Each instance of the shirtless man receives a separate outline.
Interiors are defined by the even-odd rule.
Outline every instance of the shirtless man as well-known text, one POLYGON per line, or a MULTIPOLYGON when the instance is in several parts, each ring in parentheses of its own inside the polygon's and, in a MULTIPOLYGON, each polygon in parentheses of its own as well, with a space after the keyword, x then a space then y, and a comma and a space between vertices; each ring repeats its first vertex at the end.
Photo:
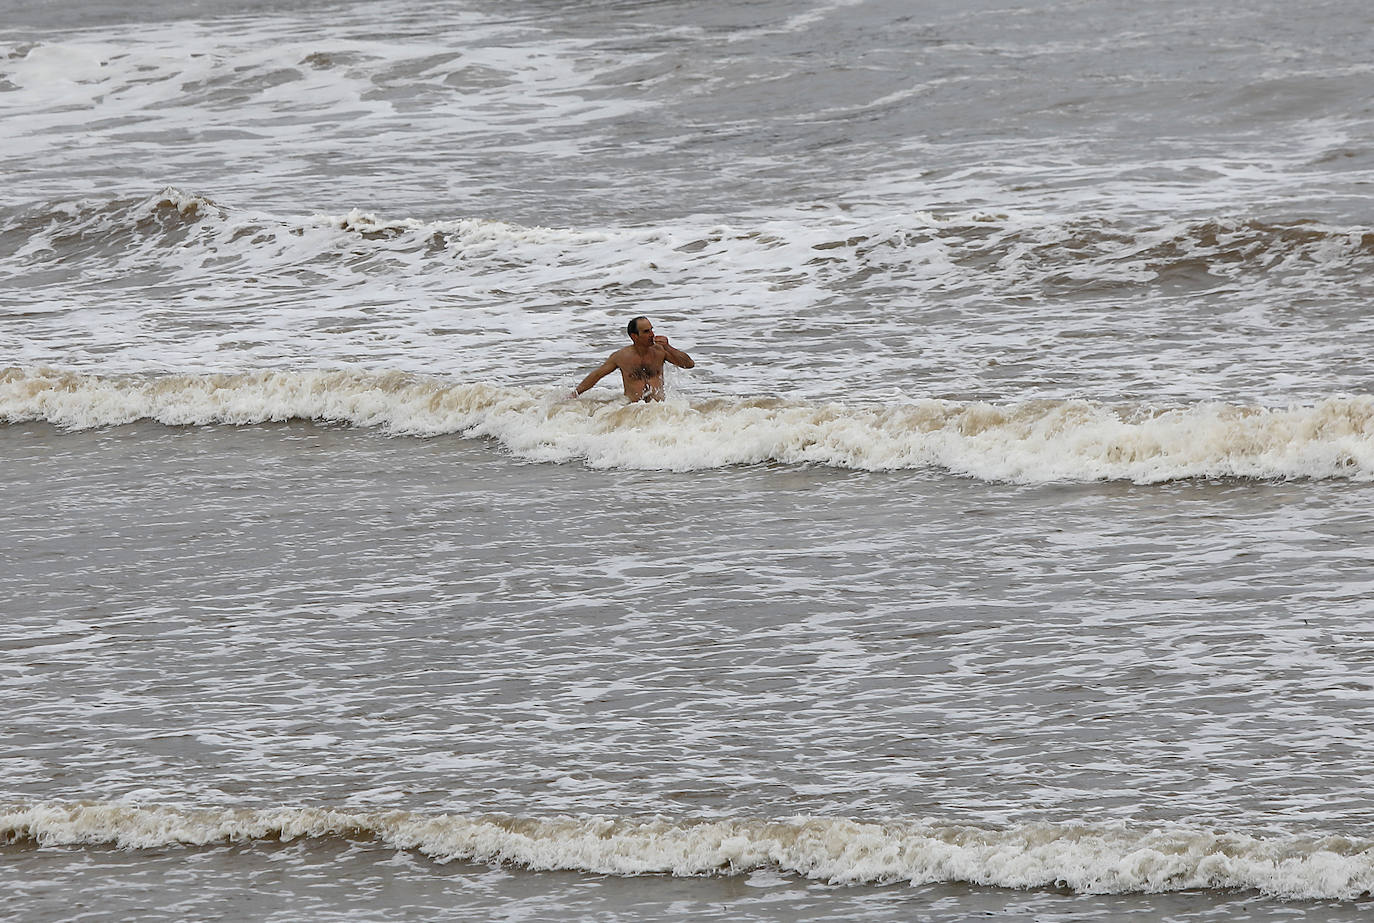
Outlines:
POLYGON ((665 361, 685 369, 693 368, 695 364, 688 354, 669 345, 668 337, 654 335, 652 324, 647 317, 639 316, 629 322, 626 328, 633 344, 615 352, 579 384, 571 396, 575 397, 588 390, 604 377, 617 369, 621 372, 625 396, 631 401, 660 401, 664 399, 664 386, 663 369, 665 361))

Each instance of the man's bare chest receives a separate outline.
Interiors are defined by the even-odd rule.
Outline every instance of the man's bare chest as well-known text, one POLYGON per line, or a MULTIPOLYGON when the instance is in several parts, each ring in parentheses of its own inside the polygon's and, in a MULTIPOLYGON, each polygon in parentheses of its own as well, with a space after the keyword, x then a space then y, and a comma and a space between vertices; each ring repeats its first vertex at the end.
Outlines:
POLYGON ((627 378, 639 380, 647 380, 661 376, 664 364, 665 354, 660 351, 656 351, 643 355, 633 353, 620 359, 619 365, 622 372, 627 378))

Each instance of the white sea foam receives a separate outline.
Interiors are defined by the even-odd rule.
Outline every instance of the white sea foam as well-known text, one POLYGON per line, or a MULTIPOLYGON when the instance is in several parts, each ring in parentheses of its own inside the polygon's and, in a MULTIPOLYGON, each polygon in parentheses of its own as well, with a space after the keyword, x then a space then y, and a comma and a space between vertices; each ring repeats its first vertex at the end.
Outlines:
POLYGON ((427 815, 401 811, 371 812, 300 808, 256 810, 217 808, 185 809, 117 803, 69 804, 43 802, 0 807, 0 835, 4 842, 49 846, 112 845, 136 850, 181 845, 205 846, 266 839, 361 837, 444 861, 459 860, 509 864, 537 870, 577 870, 603 874, 736 875, 769 868, 838 884, 962 882, 1012 888, 1067 887, 1081 893, 1161 892, 1189 889, 1252 889, 1279 897, 1353 899, 1374 891, 1374 843, 1338 836, 1263 836, 1176 826, 1145 828, 1117 825, 1028 823, 999 829, 926 821, 873 822, 817 817, 778 819, 634 819, 599 815, 538 817, 427 815))
POLYGON ((44 421, 75 430, 147 420, 169 425, 225 424, 248 425, 297 419, 376 427, 398 435, 433 436, 448 434, 493 438, 518 457, 547 462, 580 461, 597 468, 693 470, 754 463, 817 464, 858 470, 938 469, 983 479, 1030 483, 1070 480, 1124 479, 1144 483, 1203 477, 1370 479, 1374 474, 1374 397, 1326 397, 1311 405, 1271 408, 1214 403, 1166 408, 1073 401, 1032 401, 1002 405, 929 399, 897 404, 810 403, 772 398, 683 400, 651 405, 593 399, 565 400, 554 390, 463 383, 403 374, 350 371, 262 371, 238 374, 103 377, 39 368, 9 368, 0 373, 0 420, 10 423, 44 421))
POLYGON ((241 208, 209 190, 169 187, 136 198, 47 201, 0 213, 0 235, 15 242, 14 258, 0 265, 9 296, 1 306, 0 347, 13 362, 127 372, 337 364, 450 375, 529 386, 559 375, 574 381, 617 344, 626 318, 645 312, 690 352, 708 351, 693 377, 728 393, 787 393, 810 400, 832 400, 879 382, 890 394, 936 392, 953 398, 1147 398, 1178 403, 1244 395, 1269 405, 1308 402, 1314 394, 1365 390, 1359 365, 1348 363, 1348 341, 1371 325, 1367 318, 1339 305, 1357 298, 1374 262, 1374 238, 1357 227, 1219 217, 1140 225, 1097 214, 1065 219, 1042 215, 871 209, 780 210, 742 218, 677 218, 650 225, 603 223, 549 227, 504 220, 499 213, 437 218, 354 209, 312 214, 241 208), (1226 280, 1251 292, 1217 303, 1213 289, 1226 280))
MULTIPOLYGON (((80 159, 90 144, 122 153, 154 132, 213 134, 209 147, 186 143, 173 155, 184 168, 213 152, 221 166, 243 156, 276 175, 269 186, 294 187, 301 178, 291 163, 303 148, 322 143, 356 149, 361 141, 384 161, 401 162, 415 152, 411 130, 417 119, 427 119, 426 142, 441 150, 460 143, 474 147, 485 132, 499 132, 505 151, 521 149, 523 137, 545 122, 567 127, 596 123, 637 111, 647 104, 597 91, 610 74, 650 56, 628 52, 597 54, 595 43, 566 37, 547 39, 540 29, 514 19, 451 9, 417 11, 415 4, 371 4, 367 10, 189 21, 129 24, 62 33, 23 43, 0 34, 0 84, 6 88, 11 130, 0 138, 0 151, 12 158, 41 157, 50 167, 70 157, 80 159), (88 144, 67 146, 67 131, 80 130, 88 144), (261 158, 263 144, 285 156, 261 158), (387 21, 389 29, 376 30, 375 21, 387 21)), ((537 140, 523 143, 537 151, 537 140)))
POLYGON ((549 228, 478 216, 440 220, 378 215, 355 208, 341 214, 281 216, 229 208, 208 196, 170 186, 139 201, 48 203, 42 216, 24 216, 31 238, 23 253, 50 249, 66 260, 82 255, 81 248, 61 249, 51 238, 138 241, 151 253, 163 244, 167 259, 203 275, 232 258, 254 272, 271 271, 275 258, 294 266, 299 260, 444 253, 445 259, 429 268, 450 278, 455 260, 491 260, 507 276, 518 267, 538 272, 536 286, 595 290, 615 281, 703 285, 753 277, 779 290, 829 285, 858 276, 892 287, 921 291, 971 286, 970 269, 992 290, 1019 289, 1074 280, 1104 284, 1144 282, 1203 267, 1217 279, 1252 274, 1306 274, 1307 279, 1344 284, 1374 263, 1374 235, 1361 228, 1300 222, 1281 224, 1225 217, 1141 227, 1120 226, 1104 216, 1060 219, 1008 214, 882 210, 849 214, 786 213, 740 224, 693 218, 655 227, 549 228), (149 231, 159 228, 179 235, 164 242, 149 231), (166 222, 174 210, 185 222, 166 222), (191 240, 182 236, 194 224, 191 240))

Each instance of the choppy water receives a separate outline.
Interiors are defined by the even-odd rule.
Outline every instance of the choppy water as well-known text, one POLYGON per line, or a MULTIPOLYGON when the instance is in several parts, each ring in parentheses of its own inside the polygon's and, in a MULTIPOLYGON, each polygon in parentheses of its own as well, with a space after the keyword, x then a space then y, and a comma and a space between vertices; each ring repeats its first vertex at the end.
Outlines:
POLYGON ((0 455, 4 464, 0 873, 12 911, 33 919, 968 919, 1363 919, 1374 887, 1371 796, 1374 405, 1365 358, 1374 251, 1371 14, 1360 5, 1197 4, 607 3, 397 3, 42 9, 0 3, 0 455), (565 391, 624 341, 624 321, 641 312, 697 360, 661 405, 626 406, 609 380, 575 402, 565 391))

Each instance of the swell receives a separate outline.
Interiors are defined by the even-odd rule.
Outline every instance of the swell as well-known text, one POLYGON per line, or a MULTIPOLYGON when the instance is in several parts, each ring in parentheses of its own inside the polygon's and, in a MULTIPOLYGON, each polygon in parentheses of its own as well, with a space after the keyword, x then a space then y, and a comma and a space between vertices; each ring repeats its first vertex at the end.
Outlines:
POLYGON ((64 846, 105 845, 134 849, 219 845, 268 840, 348 838, 419 853, 436 860, 496 863, 538 870, 569 870, 618 875, 739 875, 762 867, 839 884, 962 882, 1011 888, 1066 887, 1080 893, 1162 892, 1189 889, 1250 889, 1285 898, 1356 899, 1374 890, 1374 842, 1340 836, 1261 836, 1172 825, 1152 828, 1122 825, 1028 823, 1001 828, 961 825, 928 820, 875 822, 825 817, 701 819, 582 816, 527 817, 352 811, 291 807, 266 809, 182 808, 105 803, 72 804, 44 802, 0 807, 0 840, 9 845, 64 846))
POLYGON ((580 462, 596 468, 693 470, 762 463, 808 464, 869 471, 932 469, 985 480, 1024 483, 1109 480, 1155 483, 1187 478, 1374 479, 1374 396, 1321 397, 1308 404, 1277 408, 1219 403, 1172 406, 1046 400, 996 404, 928 399, 886 404, 811 403, 773 398, 673 399, 657 405, 632 405, 622 400, 567 399, 555 389, 463 382, 391 372, 334 371, 278 371, 162 376, 99 376, 51 369, 11 367, 0 371, 0 423, 47 422, 71 431, 146 421, 173 426, 223 424, 244 426, 298 419, 381 429, 390 434, 426 437, 446 435, 493 439, 517 457, 543 462, 580 462))

